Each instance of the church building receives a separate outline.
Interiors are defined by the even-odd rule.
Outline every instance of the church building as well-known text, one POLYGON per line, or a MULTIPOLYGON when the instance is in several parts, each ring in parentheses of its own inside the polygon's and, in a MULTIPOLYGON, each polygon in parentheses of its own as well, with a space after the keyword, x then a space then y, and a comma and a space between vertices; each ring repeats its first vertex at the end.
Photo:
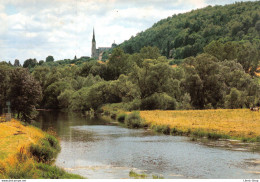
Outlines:
POLYGON ((102 54, 103 56, 104 51, 108 50, 117 46, 114 42, 111 47, 98 47, 98 49, 96 49, 95 33, 93 28, 93 32, 92 45, 91 54, 91 58, 99 59, 100 61, 102 58, 102 54))

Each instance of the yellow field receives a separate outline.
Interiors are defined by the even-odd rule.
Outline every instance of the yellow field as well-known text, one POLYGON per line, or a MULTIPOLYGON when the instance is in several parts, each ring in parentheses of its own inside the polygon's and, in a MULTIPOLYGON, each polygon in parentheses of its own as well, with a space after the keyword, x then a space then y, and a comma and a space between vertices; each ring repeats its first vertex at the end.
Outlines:
POLYGON ((18 121, 13 119, 9 122, 6 122, 0 123, 0 161, 3 160, 7 160, 5 159, 11 158, 16 154, 22 149, 26 149, 31 143, 36 143, 39 139, 44 137, 44 133, 41 130, 31 126, 24 126, 18 121))
POLYGON ((189 130, 194 131, 201 130, 199 131, 211 132, 228 135, 235 137, 245 137, 252 138, 260 136, 260 112, 253 112, 248 109, 218 109, 216 110, 197 110, 175 111, 163 111, 159 110, 151 111, 140 111, 140 116, 152 125, 167 125, 171 128, 175 128, 181 130, 185 132, 189 130))

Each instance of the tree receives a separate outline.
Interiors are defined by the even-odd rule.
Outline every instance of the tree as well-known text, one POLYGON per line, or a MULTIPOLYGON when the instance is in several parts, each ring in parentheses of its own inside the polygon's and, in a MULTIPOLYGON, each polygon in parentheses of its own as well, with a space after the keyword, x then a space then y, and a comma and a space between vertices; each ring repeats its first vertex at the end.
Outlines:
POLYGON ((42 60, 40 60, 39 63, 39 65, 43 65, 44 61, 42 60))
POLYGON ((31 59, 28 59, 24 62, 23 67, 26 68, 32 68, 36 66, 37 65, 37 61, 34 57, 34 59, 29 58, 31 59))
POLYGON ((17 68, 11 71, 10 80, 10 91, 9 98, 11 102, 11 106, 12 110, 18 114, 18 118, 20 118, 25 121, 30 121, 34 116, 33 111, 34 113, 37 104, 41 99, 42 98, 42 94, 40 84, 32 77, 27 69, 21 68, 17 68))
POLYGON ((4 107, 5 109, 6 105, 6 102, 8 99, 9 90, 10 86, 10 73, 12 69, 13 68, 6 63, 2 62, 0 62, 0 113, 2 113, 4 107))
POLYGON ((225 106, 227 108, 233 109, 237 108, 241 108, 242 106, 241 97, 241 93, 236 88, 232 88, 229 95, 227 95, 225 101, 226 99, 225 106))
POLYGON ((108 68, 110 71, 112 80, 113 79, 117 79, 120 75, 121 74, 126 74, 127 72, 130 68, 130 66, 127 61, 129 55, 124 53, 124 52, 120 47, 113 49, 113 51, 110 57, 109 56, 108 68))
POLYGON ((46 57, 46 62, 54 62, 54 60, 53 56, 49 55, 50 56, 46 57))
POLYGON ((15 59, 14 66, 16 67, 20 67, 21 65, 18 59, 15 59))

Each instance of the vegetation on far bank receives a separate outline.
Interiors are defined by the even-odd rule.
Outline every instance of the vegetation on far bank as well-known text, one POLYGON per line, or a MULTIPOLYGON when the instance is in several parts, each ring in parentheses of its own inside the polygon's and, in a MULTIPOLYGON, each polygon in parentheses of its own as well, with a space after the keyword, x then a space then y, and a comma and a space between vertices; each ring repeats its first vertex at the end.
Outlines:
POLYGON ((260 123, 260 112, 253 112, 248 109, 228 109, 194 110, 180 110, 176 111, 170 110, 137 111, 129 112, 121 110, 114 106, 108 105, 101 108, 103 111, 102 115, 107 115, 121 123, 123 123, 126 127, 131 128, 149 128, 157 132, 162 133, 168 135, 177 135, 190 136, 194 138, 198 138, 205 137, 209 139, 218 139, 222 138, 227 139, 237 139, 246 142, 260 142, 260 131, 259 127, 260 123))
POLYGON ((168 133, 177 134, 180 132, 197 136, 201 135, 201 137, 203 136, 215 138, 236 138, 241 140, 248 141, 260 142, 260 112, 253 112, 248 109, 218 109, 216 110, 200 110, 178 111, 163 111, 159 110, 153 111, 140 111, 141 118, 145 119, 146 123, 157 130, 164 129, 169 129, 168 133))
POLYGON ((0 135, 1 139, 0 144, 0 179, 38 179, 40 178, 47 179, 82 178, 81 176, 73 174, 69 174, 62 169, 52 165, 60 149, 59 141, 53 136, 49 134, 44 132, 39 129, 29 125, 25 125, 18 121, 13 119, 9 122, 0 123, 0 135))

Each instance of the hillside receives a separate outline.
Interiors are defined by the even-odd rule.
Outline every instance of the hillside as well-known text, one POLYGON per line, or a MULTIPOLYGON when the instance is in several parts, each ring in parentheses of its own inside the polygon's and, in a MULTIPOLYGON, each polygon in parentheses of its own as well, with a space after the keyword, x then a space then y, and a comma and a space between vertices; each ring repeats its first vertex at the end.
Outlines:
POLYGON ((241 2, 229 5, 221 6, 209 6, 205 8, 191 11, 187 13, 175 15, 159 21, 150 28, 144 31, 139 33, 135 36, 124 42, 120 45, 126 53, 131 53, 139 52, 142 47, 147 46, 157 46, 160 50, 162 55, 175 58, 176 59, 182 59, 191 56, 195 56, 199 53, 202 53, 204 47, 214 40, 219 40, 224 43, 228 41, 249 41, 252 43, 259 45, 260 40, 259 36, 260 32, 260 1, 255 2, 241 2))

